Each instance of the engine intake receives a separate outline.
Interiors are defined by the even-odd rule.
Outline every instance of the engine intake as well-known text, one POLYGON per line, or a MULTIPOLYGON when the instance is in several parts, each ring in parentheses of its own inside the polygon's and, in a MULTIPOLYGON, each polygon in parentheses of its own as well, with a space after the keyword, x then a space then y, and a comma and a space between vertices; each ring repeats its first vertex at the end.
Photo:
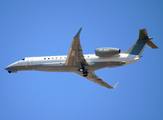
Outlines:
POLYGON ((95 55, 98 56, 103 57, 107 57, 118 54, 121 52, 120 49, 116 48, 99 48, 95 49, 95 55))

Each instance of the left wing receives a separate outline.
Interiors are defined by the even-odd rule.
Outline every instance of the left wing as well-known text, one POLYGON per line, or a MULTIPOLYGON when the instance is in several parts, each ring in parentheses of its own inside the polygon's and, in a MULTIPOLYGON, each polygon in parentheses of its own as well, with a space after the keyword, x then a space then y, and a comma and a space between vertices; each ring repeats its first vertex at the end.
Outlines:
MULTIPOLYGON (((88 73, 86 77, 83 78, 85 78, 100 85, 110 89, 116 88, 116 86, 117 86, 119 82, 117 82, 112 88, 112 86, 108 84, 97 76, 93 71, 88 71, 88 73)), ((83 77, 83 76, 82 72, 78 71, 75 71, 77 72, 73 72, 75 73, 83 77)))
POLYGON ((81 67, 81 63, 83 65, 88 65, 88 64, 83 55, 82 48, 81 48, 79 36, 82 28, 80 28, 78 32, 73 38, 71 46, 66 60, 65 65, 68 66, 74 66, 81 67))

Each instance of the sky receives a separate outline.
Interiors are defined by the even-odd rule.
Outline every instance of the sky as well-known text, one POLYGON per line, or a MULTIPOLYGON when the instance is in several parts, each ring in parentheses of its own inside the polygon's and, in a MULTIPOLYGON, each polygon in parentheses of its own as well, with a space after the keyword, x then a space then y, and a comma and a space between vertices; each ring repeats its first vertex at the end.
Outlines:
POLYGON ((163 73, 162 54, 163 50, 162 46, 163 20, 163 1, 159 0, 103 0, 62 0, 58 1, 52 0, 0 0, 0 54, 1 58, 0 67, 0 120, 86 120, 124 120, 154 120, 163 120, 163 73), (94 54, 94 49, 102 47, 112 47, 119 48, 123 51, 126 50, 138 39, 139 29, 147 28, 148 37, 154 37, 153 41, 160 49, 153 49, 146 47, 142 55, 143 56, 139 61, 129 65, 115 68, 106 68, 94 71, 99 77, 111 85, 113 85, 119 81, 119 83, 116 89, 107 89, 73 73, 57 72, 22 71, 17 73, 9 74, 5 69, 8 65, 25 57, 46 56, 67 55, 74 35, 75 35, 81 26, 83 28, 80 35, 80 41, 84 54, 94 54))

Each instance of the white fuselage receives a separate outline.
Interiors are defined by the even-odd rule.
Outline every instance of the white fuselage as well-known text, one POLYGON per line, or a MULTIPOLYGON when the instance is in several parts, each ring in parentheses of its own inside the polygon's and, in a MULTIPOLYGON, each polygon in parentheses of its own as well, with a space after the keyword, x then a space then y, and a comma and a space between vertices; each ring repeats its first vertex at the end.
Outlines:
MULTIPOLYGON (((71 72, 75 71, 79 69, 77 66, 66 66, 64 65, 67 58, 67 56, 46 56, 44 57, 27 57, 23 59, 25 60, 20 60, 10 65, 6 68, 8 71, 12 71, 14 72, 28 70, 46 71, 57 72, 71 72)), ((85 68, 91 70, 95 70, 100 69, 106 67, 116 67, 129 64, 135 62, 139 60, 139 58, 137 55, 133 55, 124 53, 119 53, 119 54, 108 57, 101 57, 97 56, 94 54, 90 54, 84 55, 84 57, 88 63, 90 65, 86 65, 85 68)))

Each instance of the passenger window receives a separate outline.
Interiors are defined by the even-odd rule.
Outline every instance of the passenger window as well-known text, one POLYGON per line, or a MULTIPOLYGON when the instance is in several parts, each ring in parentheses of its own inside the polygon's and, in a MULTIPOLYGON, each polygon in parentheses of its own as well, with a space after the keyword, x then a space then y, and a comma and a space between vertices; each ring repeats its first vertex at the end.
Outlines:
POLYGON ((46 60, 46 58, 43 59, 46 60))
POLYGON ((59 58, 62 59, 62 57, 59 58))

